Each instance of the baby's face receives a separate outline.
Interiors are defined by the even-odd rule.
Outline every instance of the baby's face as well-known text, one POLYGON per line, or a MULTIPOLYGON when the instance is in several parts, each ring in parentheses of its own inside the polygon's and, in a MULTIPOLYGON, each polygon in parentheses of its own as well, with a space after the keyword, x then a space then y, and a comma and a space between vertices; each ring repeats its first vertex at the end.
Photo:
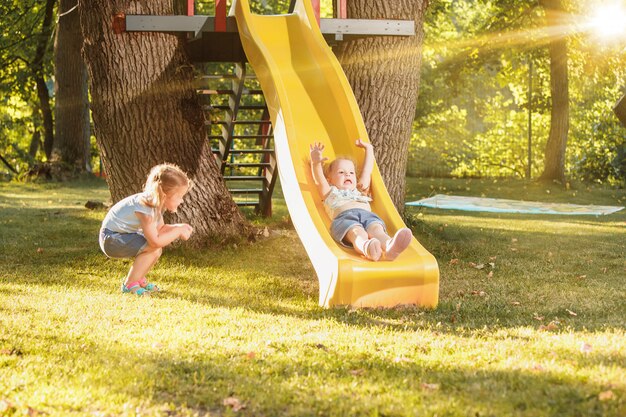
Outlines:
POLYGON ((334 163, 328 179, 330 184, 342 190, 352 190, 356 189, 357 183, 355 168, 353 161, 343 159, 339 159, 334 163))

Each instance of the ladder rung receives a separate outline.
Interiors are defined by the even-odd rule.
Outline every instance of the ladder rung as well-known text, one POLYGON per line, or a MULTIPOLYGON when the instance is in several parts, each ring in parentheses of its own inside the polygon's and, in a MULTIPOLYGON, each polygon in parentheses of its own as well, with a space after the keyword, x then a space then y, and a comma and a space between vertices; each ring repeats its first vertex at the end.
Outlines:
MULTIPOLYGON (((274 152, 274 150, 272 149, 233 149, 228 151, 229 154, 270 154, 274 152)), ((220 153, 220 149, 214 148, 212 150, 213 153, 218 154, 220 153)))
POLYGON ((221 135, 208 135, 207 137, 210 139, 223 139, 225 138, 221 135))
POLYGON ((237 120, 232 123, 236 124, 271 124, 271 121, 269 120, 237 120))
POLYGON ((275 151, 272 149, 242 149, 234 150, 234 149, 229 151, 230 154, 257 154, 268 153, 272 153, 275 151))
POLYGON ((264 162, 261 162, 257 163, 226 163, 225 165, 228 167, 270 167, 271 165, 270 163, 264 162))
POLYGON ((260 89, 244 89, 243 92, 244 94, 251 95, 262 95, 263 93, 264 92, 260 89))
MULTIPOLYGON (((240 105, 238 108, 241 110, 263 110, 267 107, 264 105, 240 105)), ((230 106, 226 105, 214 105, 216 106, 211 106, 211 108, 219 110, 227 110, 231 109, 230 106)))
MULTIPOLYGON (((233 124, 242 125, 262 124, 266 125, 271 124, 271 121, 267 120, 236 120, 232 122, 233 124)), ((228 121, 219 120, 217 121, 207 121, 208 124, 217 125, 228 125, 228 121)))
POLYGON ((196 93, 202 95, 224 95, 226 94, 231 95, 235 94, 233 90, 227 89, 198 89, 197 88, 196 93))
POLYGON ((213 80, 232 79, 237 77, 233 74, 222 74, 218 75, 214 74, 208 74, 210 75, 206 75, 198 76, 197 79, 206 79, 213 80))
POLYGON ((258 202, 250 202, 242 201, 238 201, 235 203, 239 206, 259 206, 260 203, 258 202))
POLYGON ((249 189, 229 189, 229 192, 236 194, 251 194, 262 193, 263 191, 263 189, 255 188, 251 188, 249 189))
POLYGON ((260 138, 258 139, 267 138, 271 138, 274 136, 272 135, 233 135, 232 138, 241 139, 251 139, 260 138))
POLYGON ((256 180, 254 181, 262 180, 266 180, 266 176, 240 176, 242 175, 236 176, 226 176, 226 174, 223 178, 230 181, 233 180, 256 180))
MULTIPOLYGON (((198 79, 218 80, 229 79, 234 79, 238 77, 234 74, 204 74, 206 75, 201 75, 195 78, 198 79)), ((256 74, 252 72, 246 72, 245 78, 248 79, 256 79, 256 74)))

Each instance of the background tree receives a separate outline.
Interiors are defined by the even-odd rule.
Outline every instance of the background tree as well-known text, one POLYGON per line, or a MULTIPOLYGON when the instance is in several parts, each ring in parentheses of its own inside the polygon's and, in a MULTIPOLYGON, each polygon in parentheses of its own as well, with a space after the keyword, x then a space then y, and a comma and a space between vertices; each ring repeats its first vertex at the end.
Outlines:
POLYGON ((428 0, 350 0, 347 5, 348 18, 363 19, 391 19, 415 21, 416 35, 409 37, 378 36, 347 40, 339 44, 334 50, 349 80, 361 110, 367 130, 376 153, 376 159, 387 188, 396 207, 400 212, 404 212, 404 201, 407 154, 416 104, 419 90, 424 13, 428 4, 428 0))
POLYGON ((29 65, 31 73, 36 85, 37 93, 43 124, 44 139, 43 143, 46 156, 50 160, 54 141, 54 133, 53 116, 48 87, 46 83, 46 64, 49 58, 50 43, 53 27, 54 8, 56 4, 56 0, 46 0, 43 21, 41 25, 41 29, 37 40, 35 54, 29 65))
POLYGON ((82 39, 80 28, 79 13, 76 0, 60 0, 58 10, 58 20, 54 50, 55 84, 55 132, 54 149, 55 159, 60 160, 65 168, 76 172, 90 171, 90 140, 88 96, 87 85, 87 72, 81 55, 82 39))
POLYGON ((79 2, 80 19, 84 42, 83 52, 88 71, 92 101, 91 106, 95 133, 112 197, 114 201, 140 190, 150 168, 158 163, 167 162, 175 163, 190 174, 195 184, 174 219, 189 221, 195 229, 195 241, 203 241, 217 236, 221 239, 243 235, 248 226, 226 188, 215 161, 206 136, 203 114, 197 101, 193 84, 193 69, 183 51, 184 36, 167 33, 113 33, 111 17, 119 13, 164 15, 172 14, 172 2, 168 0, 157 0, 145 3, 126 0, 87 0, 79 2))
POLYGON ((563 30, 567 22, 563 20, 564 10, 562 0, 540 0, 540 4, 544 7, 546 14, 546 25, 550 35, 549 47, 550 65, 551 117, 550 132, 545 150, 544 169, 540 179, 545 180, 555 180, 565 183, 565 157, 569 128, 569 93, 568 70, 568 57, 566 37, 567 32, 563 30))

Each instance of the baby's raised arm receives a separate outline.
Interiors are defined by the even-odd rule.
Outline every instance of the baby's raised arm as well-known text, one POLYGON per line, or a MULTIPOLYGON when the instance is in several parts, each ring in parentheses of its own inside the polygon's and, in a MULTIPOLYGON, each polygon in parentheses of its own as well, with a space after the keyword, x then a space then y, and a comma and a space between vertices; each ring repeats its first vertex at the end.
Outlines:
POLYGON ((327 180, 324 175, 323 168, 323 162, 329 158, 323 157, 323 153, 324 145, 320 143, 316 142, 310 145, 310 154, 312 175, 314 179, 318 189, 319 194, 324 199, 330 190, 330 186, 327 180))
POLYGON ((365 142, 360 139, 356 139, 356 146, 365 150, 365 156, 358 182, 362 190, 367 190, 370 186, 371 180, 371 176, 374 165, 374 156, 373 147, 370 142, 365 142))

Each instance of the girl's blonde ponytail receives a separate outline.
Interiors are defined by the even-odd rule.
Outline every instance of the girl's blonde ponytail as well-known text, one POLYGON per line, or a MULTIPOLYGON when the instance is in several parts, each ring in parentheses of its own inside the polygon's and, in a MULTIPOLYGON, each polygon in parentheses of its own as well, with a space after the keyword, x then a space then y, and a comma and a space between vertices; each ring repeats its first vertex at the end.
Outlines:
POLYGON ((143 203, 151 207, 160 207, 166 195, 176 188, 183 186, 191 187, 191 182, 186 173, 177 166, 169 163, 165 163, 153 167, 148 175, 147 180, 144 186, 144 192, 143 203))

